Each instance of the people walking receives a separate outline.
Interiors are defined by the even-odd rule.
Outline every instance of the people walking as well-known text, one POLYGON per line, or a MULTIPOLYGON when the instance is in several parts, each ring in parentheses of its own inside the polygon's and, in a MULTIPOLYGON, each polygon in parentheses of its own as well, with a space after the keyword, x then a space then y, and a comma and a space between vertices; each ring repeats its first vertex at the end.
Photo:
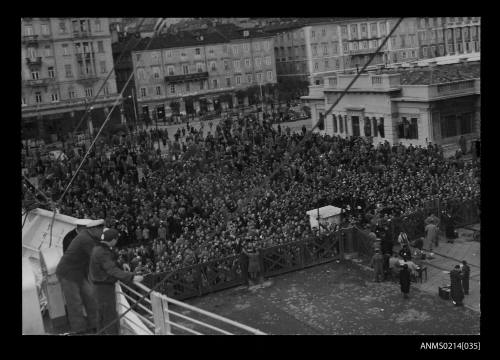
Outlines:
POLYGON ((407 299, 409 298, 410 285, 411 281, 411 275, 407 264, 404 264, 401 268, 400 272, 399 273, 400 287, 404 298, 407 299))
POLYGON ((374 254, 371 260, 370 265, 374 270, 374 280, 375 282, 379 282, 381 281, 379 280, 384 278, 384 270, 383 272, 384 264, 384 259, 379 249, 376 249, 374 254))
POLYGON ((463 306, 464 291, 462 285, 462 274, 460 270, 460 266, 456 265, 454 269, 450 273, 450 283, 451 287, 450 292, 451 298, 455 306, 463 306))

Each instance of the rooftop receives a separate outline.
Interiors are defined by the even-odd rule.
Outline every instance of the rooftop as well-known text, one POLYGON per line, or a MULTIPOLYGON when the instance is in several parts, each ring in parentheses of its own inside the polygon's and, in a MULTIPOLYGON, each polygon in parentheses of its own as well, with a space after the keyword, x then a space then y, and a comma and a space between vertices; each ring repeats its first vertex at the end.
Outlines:
POLYGON ((393 69, 384 71, 384 73, 401 73, 401 85, 427 85, 443 83, 463 80, 480 78, 480 62, 473 62, 473 63, 437 65, 434 67, 399 69, 393 69))

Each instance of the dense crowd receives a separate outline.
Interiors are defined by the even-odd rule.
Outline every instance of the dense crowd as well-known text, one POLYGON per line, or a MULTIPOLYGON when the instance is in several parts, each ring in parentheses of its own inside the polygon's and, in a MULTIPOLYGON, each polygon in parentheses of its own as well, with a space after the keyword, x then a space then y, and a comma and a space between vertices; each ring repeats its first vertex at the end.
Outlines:
MULTIPOLYGON (((273 127, 269 118, 260 121, 253 116, 223 119, 214 129, 208 123, 196 128, 187 124, 170 138, 166 131, 142 131, 134 135, 114 136, 100 142, 92 152, 60 205, 60 213, 80 218, 105 218, 108 225, 120 231, 122 245, 118 252, 119 260, 123 267, 141 273, 167 271, 193 264, 287 242, 322 235, 311 230, 306 212, 319 206, 333 205, 346 209, 343 227, 353 223, 367 224, 374 218, 385 219, 413 212, 426 202, 437 198, 474 199, 479 195, 479 166, 466 163, 459 159, 445 159, 439 147, 431 144, 426 147, 382 144, 374 146, 368 139, 356 138, 345 139, 306 133, 305 126, 301 132, 292 133, 289 128, 273 127), (153 147, 154 141, 161 141, 168 150, 166 155, 153 147)), ((39 154, 31 154, 34 161, 24 160, 23 167, 28 169, 29 176, 38 176, 40 189, 55 199, 59 198, 81 160, 85 150, 75 151, 67 148, 68 159, 63 161, 42 160, 39 154)), ((24 195, 27 200, 34 192, 25 186, 24 195)))

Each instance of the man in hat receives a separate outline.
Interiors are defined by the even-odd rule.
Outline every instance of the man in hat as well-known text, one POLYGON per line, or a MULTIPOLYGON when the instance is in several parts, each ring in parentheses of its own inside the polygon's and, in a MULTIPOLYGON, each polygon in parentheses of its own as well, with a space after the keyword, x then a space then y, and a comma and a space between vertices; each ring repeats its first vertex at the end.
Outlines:
POLYGON ((89 219, 78 219, 76 222, 76 227, 63 237, 63 253, 65 253, 70 244, 74 239, 80 233, 82 229, 84 229, 91 220, 89 219))
POLYGON ((117 321, 115 285, 116 281, 120 280, 129 283, 143 281, 143 277, 134 273, 121 270, 116 263, 115 256, 111 249, 118 243, 119 232, 114 229, 105 229, 102 234, 100 242, 94 247, 90 258, 89 271, 89 276, 94 288, 94 292, 98 310, 98 330, 108 335, 119 335, 119 321, 117 321))
POLYGON ((85 227, 71 242, 60 260, 56 270, 56 274, 60 282, 67 308, 69 322, 71 327, 71 331, 77 333, 82 333, 95 331, 97 324, 97 305, 94 298, 92 286, 88 280, 88 273, 90 256, 94 247, 99 241, 103 231, 104 225, 104 220, 90 220, 85 227), (84 307, 87 317, 84 316, 84 307))
POLYGON ((462 263, 461 271, 462 275, 462 286, 464 294, 464 295, 468 295, 469 293, 469 286, 470 272, 470 268, 467 263, 467 261, 463 260, 462 263))

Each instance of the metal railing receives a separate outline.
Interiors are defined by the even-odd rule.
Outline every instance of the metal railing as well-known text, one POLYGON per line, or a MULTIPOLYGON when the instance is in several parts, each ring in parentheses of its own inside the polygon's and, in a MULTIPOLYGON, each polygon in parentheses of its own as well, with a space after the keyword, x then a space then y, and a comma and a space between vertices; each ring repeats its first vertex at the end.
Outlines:
POLYGON ((127 310, 127 303, 132 304, 133 311, 131 316, 125 317, 121 324, 124 331, 132 334, 179 335, 187 334, 202 335, 213 335, 222 334, 226 335, 241 334, 266 335, 262 331, 199 308, 174 299, 155 291, 140 283, 135 283, 131 286, 121 283, 117 289, 117 294, 127 300, 119 303, 119 314, 127 310), (145 291, 151 295, 137 302, 143 295, 145 291), (213 324, 219 322, 218 326, 213 324))

